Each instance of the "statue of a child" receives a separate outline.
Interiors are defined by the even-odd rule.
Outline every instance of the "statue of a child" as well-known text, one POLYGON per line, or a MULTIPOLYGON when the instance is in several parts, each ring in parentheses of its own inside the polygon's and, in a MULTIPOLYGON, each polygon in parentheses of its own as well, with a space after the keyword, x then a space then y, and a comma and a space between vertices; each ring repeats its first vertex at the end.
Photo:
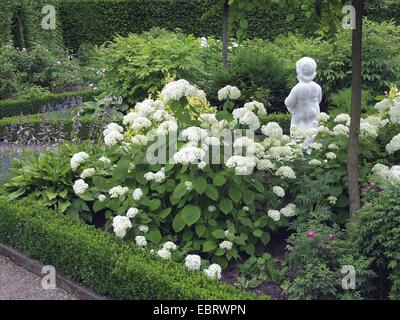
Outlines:
POLYGON ((292 116, 291 125, 291 136, 295 138, 302 135, 308 136, 308 140, 312 140, 315 136, 317 134, 319 125, 318 116, 320 112, 320 104, 322 100, 322 90, 320 86, 313 81, 316 75, 317 65, 314 59, 308 57, 304 57, 296 63, 297 79, 298 77, 299 82, 291 91, 289 96, 285 99, 285 104, 292 116))

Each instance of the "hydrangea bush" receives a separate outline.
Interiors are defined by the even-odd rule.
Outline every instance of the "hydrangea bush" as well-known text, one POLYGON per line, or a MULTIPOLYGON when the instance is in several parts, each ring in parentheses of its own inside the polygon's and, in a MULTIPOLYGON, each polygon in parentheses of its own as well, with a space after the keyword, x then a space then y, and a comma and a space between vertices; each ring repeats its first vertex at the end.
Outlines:
MULTIPOLYGON (((223 110, 217 112, 207 101, 205 92, 182 79, 167 84, 155 99, 147 99, 136 104, 123 118, 122 123, 109 123, 103 131, 104 145, 71 154, 60 155, 68 164, 65 177, 49 183, 56 193, 51 204, 61 206, 64 213, 78 217, 83 211, 88 221, 90 216, 105 216, 104 228, 117 236, 136 243, 140 247, 147 248, 161 259, 171 259, 183 262, 190 270, 202 270, 212 278, 220 278, 222 270, 235 262, 263 255, 272 233, 285 224, 299 212, 293 201, 301 190, 301 179, 308 177, 318 180, 322 176, 330 176, 331 187, 322 202, 340 215, 345 212, 348 204, 346 184, 346 155, 350 118, 347 114, 340 114, 333 119, 321 112, 319 132, 312 143, 307 144, 313 132, 298 132, 292 127, 293 138, 286 135, 276 122, 264 123, 265 107, 257 101, 251 101, 242 106, 236 106, 234 101, 240 97, 240 89, 230 86, 222 88, 218 94, 221 101, 225 101, 223 110)), ((397 97, 390 97, 376 106, 376 114, 363 118, 361 126, 362 162, 361 178, 366 179, 377 159, 383 159, 398 150, 394 133, 398 132, 397 97), (386 149, 382 148, 380 139, 389 140, 386 149)), ((4 188, 14 198, 34 193, 41 187, 38 178, 47 179, 44 174, 26 182, 21 189, 21 176, 16 175, 4 188)), ((24 172, 24 164, 17 169, 24 172)), ((394 157, 386 161, 395 161, 394 157)))

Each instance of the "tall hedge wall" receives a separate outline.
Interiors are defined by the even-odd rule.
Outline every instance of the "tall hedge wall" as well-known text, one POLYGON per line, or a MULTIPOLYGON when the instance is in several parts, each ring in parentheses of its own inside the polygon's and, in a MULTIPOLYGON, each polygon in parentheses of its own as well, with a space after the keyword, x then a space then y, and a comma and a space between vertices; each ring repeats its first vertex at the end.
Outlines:
POLYGON ((1 0, 0 15, 0 45, 8 44, 17 34, 16 29, 24 32, 20 45, 24 47, 28 47, 36 43, 40 43, 49 47, 63 45, 61 24, 59 0, 1 0), (46 5, 53 5, 56 10, 56 20, 57 24, 55 30, 44 30, 42 27, 42 19, 46 15, 42 14, 42 8, 46 5), (16 21, 18 25, 14 25, 16 21))
MULTIPOLYGON (((203 0, 73 0, 62 0, 61 7, 61 12, 64 40, 67 47, 77 49, 81 43, 87 43, 100 44, 113 38, 117 34, 124 36, 130 33, 140 33, 155 27, 162 27, 168 29, 180 28, 185 33, 200 36, 221 36, 222 28, 222 19, 221 12, 216 12, 205 19, 201 19, 211 6, 203 0)), ((249 28, 248 37, 252 38, 256 37, 270 39, 274 38, 279 34, 287 32, 295 32, 304 24, 304 20, 301 16, 292 23, 286 23, 287 12, 274 5, 269 12, 258 13, 254 12, 249 17, 249 28)))

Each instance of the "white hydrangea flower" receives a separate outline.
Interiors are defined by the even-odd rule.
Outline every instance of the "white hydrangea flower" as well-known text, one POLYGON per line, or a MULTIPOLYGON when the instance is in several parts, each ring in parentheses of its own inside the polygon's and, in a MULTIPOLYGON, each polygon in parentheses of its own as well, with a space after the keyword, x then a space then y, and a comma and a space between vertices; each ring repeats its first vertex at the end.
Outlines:
POLYGON ((142 135, 134 135, 136 136, 132 137, 131 142, 136 145, 146 145, 148 142, 148 138, 146 136, 142 135))
POLYGON ((262 126, 261 130, 264 135, 271 138, 278 140, 279 140, 282 138, 283 134, 283 130, 278 123, 274 122, 270 122, 266 125, 262 126))
POLYGON ((341 124, 339 124, 335 126, 332 131, 333 131, 333 135, 337 136, 342 135, 348 135, 349 133, 349 129, 348 127, 341 124))
POLYGON ((209 206, 208 209, 209 213, 210 211, 211 213, 216 211, 216 207, 214 206, 209 206))
POLYGON ((290 203, 285 207, 280 210, 280 214, 281 214, 285 217, 292 217, 296 215, 296 205, 292 203, 290 203))
POLYGON ((256 161, 251 157, 246 157, 234 155, 228 159, 226 163, 226 167, 230 168, 234 168, 237 175, 247 175, 251 174, 256 166, 256 161))
POLYGON ((268 217, 272 219, 272 220, 276 222, 280 221, 280 212, 277 210, 269 210, 268 213, 268 217))
POLYGON ((84 170, 83 171, 80 176, 82 178, 80 179, 85 179, 91 177, 95 174, 96 170, 93 168, 89 168, 84 170))
POLYGON ((320 114, 319 112, 318 119, 321 122, 327 122, 330 118, 330 117, 327 113, 323 112, 321 112, 320 114))
POLYGON ((103 157, 99 158, 99 160, 100 161, 107 165, 111 164, 111 160, 106 157, 103 157))
POLYGON ((218 121, 215 114, 211 113, 204 113, 206 114, 202 114, 199 116, 199 120, 201 124, 201 127, 207 129, 211 127, 213 125, 218 124, 218 121))
POLYGON ((228 85, 218 91, 218 98, 220 101, 228 99, 234 100, 238 100, 236 99, 240 98, 241 94, 240 90, 236 87, 234 86, 228 85))
POLYGON ((375 105, 375 109, 382 113, 390 108, 392 104, 391 104, 390 100, 386 99, 383 100, 379 102, 375 105))
POLYGON ((179 151, 174 154, 173 158, 176 163, 185 164, 197 164, 203 160, 206 154, 204 150, 193 146, 186 146, 182 148, 179 151))
POLYGON ((233 245, 234 244, 230 241, 224 240, 226 241, 224 241, 219 244, 219 248, 225 250, 229 251, 230 250, 232 249, 233 245))
POLYGON ((280 146, 276 147, 272 147, 268 150, 267 155, 268 153, 268 157, 276 159, 284 159, 293 157, 293 151, 291 147, 287 146, 280 146))
POLYGON ((319 150, 324 146, 320 143, 314 142, 310 144, 309 143, 309 148, 316 150, 319 150))
POLYGON ((134 200, 139 201, 143 196, 143 192, 140 188, 136 188, 133 192, 132 196, 134 200))
POLYGON ((207 163, 204 161, 200 161, 202 162, 199 162, 198 167, 201 171, 202 170, 207 166, 207 163))
POLYGON ((326 158, 330 160, 333 160, 337 158, 336 154, 332 152, 328 152, 326 155, 326 158))
POLYGON ((113 218, 113 226, 114 232, 116 235, 116 236, 121 238, 125 237, 127 229, 133 228, 130 220, 125 216, 117 216, 113 218))
POLYGON ((149 231, 149 227, 145 225, 140 225, 139 227, 139 231, 145 233, 147 233, 149 231))
POLYGON ((124 196, 129 190, 129 188, 127 187, 117 186, 115 187, 114 187, 109 190, 110 198, 116 198, 124 196))
POLYGON ((250 210, 248 206, 243 206, 242 209, 243 211, 248 212, 250 210))
POLYGON ((157 255, 163 259, 167 260, 171 259, 171 252, 169 250, 163 249, 161 249, 157 251, 157 255))
POLYGON ((319 126, 318 128, 318 132, 324 134, 330 134, 331 131, 325 126, 319 126))
POLYGON ((133 219, 134 218, 139 214, 139 210, 136 208, 130 207, 132 208, 129 208, 126 215, 129 219, 133 219))
POLYGON ((320 166, 322 164, 320 160, 314 159, 313 159, 309 161, 309 164, 313 166, 320 166))
POLYGON ((152 172, 147 172, 149 173, 144 174, 144 179, 145 177, 146 181, 153 181, 154 179, 154 175, 156 175, 152 172))
POLYGON ((147 246, 147 241, 145 237, 143 236, 136 236, 135 239, 136 245, 140 246, 138 247, 143 247, 147 246))
POLYGON ((167 84, 163 89, 161 93, 161 96, 165 102, 174 101, 179 101, 182 97, 186 96, 199 97, 201 100, 206 98, 204 91, 200 90, 193 86, 186 80, 180 79, 181 80, 174 81, 167 84))
POLYGON ((156 183, 160 183, 164 181, 166 177, 165 172, 161 170, 154 174, 154 180, 156 183))
POLYGON ((337 198, 333 196, 329 196, 327 199, 328 201, 331 205, 335 205, 337 201, 337 198))
POLYGON ((101 194, 101 195, 98 196, 98 200, 99 202, 103 202, 107 199, 106 196, 101 194))
POLYGON ((389 167, 385 165, 378 163, 377 164, 376 163, 372 169, 373 174, 374 173, 378 173, 389 170, 389 167))
POLYGON ((222 268, 217 264, 211 264, 208 268, 204 270, 204 272, 208 278, 213 279, 220 280, 221 278, 222 272, 222 268))
POLYGON ((80 180, 75 181, 73 188, 74 191, 77 196, 84 194, 89 187, 89 185, 82 179, 78 179, 80 180))
POLYGON ((363 136, 368 136, 376 138, 379 134, 378 133, 379 128, 378 127, 367 122, 362 119, 360 125, 360 134, 363 136))
POLYGON ((171 251, 175 251, 177 249, 177 245, 174 243, 170 241, 169 241, 165 243, 164 242, 163 249, 166 250, 171 251))
POLYGON ((346 123, 347 127, 350 124, 351 120, 351 119, 350 115, 343 113, 338 115, 337 115, 334 120, 335 123, 346 123))
POLYGON ((392 123, 396 124, 400 124, 400 103, 397 103, 396 105, 391 108, 389 112, 390 120, 392 123))
POLYGON ((165 136, 169 134, 171 132, 177 132, 178 130, 178 125, 175 119, 171 119, 163 122, 159 125, 156 131, 156 134, 159 136, 165 136))
POLYGON ((191 126, 193 127, 189 127, 183 130, 180 135, 181 135, 182 139, 186 139, 187 141, 196 142, 203 140, 205 140, 206 137, 208 137, 208 133, 206 130, 199 127, 197 127, 191 126))
POLYGON ((259 119, 256 114, 252 112, 252 111, 245 108, 238 108, 233 110, 232 114, 236 122, 237 122, 242 125, 247 126, 251 130, 256 130, 260 128, 260 123, 259 119))
POLYGON ((391 141, 387 144, 386 149, 389 154, 392 154, 397 151, 400 150, 400 134, 394 136, 391 141))
POLYGON ((339 148, 336 144, 332 143, 328 145, 328 149, 333 150, 338 150, 339 148))
POLYGON ((267 114, 266 108, 265 108, 264 104, 256 101, 251 101, 253 102, 246 103, 243 107, 251 111, 256 112, 258 116, 265 115, 267 114))
POLYGON ((185 259, 185 266, 190 270, 200 270, 201 266, 201 257, 197 255, 188 255, 185 259))
POLYGON ((123 140, 124 136, 120 133, 116 131, 112 131, 106 135, 104 135, 104 142, 106 145, 107 146, 112 146, 118 143, 118 142, 123 140))
POLYGON ((276 171, 275 175, 278 176, 290 179, 296 179, 296 175, 292 168, 291 168, 288 166, 282 166, 276 171))
POLYGON ((185 181, 185 182, 184 184, 187 190, 187 191, 191 191, 193 188, 193 183, 190 181, 185 181))
POLYGON ((85 160, 89 158, 89 156, 87 153, 83 152, 79 152, 79 153, 74 154, 71 159, 70 162, 71 167, 74 172, 85 160))
POLYGON ((279 186, 274 186, 273 189, 273 193, 275 193, 278 197, 282 198, 285 197, 285 192, 283 188, 279 186))
POLYGON ((221 142, 219 138, 215 137, 207 137, 204 141, 206 145, 213 146, 220 146, 221 144, 221 142))
POLYGON ((111 123, 109 124, 108 124, 106 128, 103 132, 104 135, 108 135, 110 133, 114 131, 121 133, 123 132, 123 128, 119 125, 115 123, 111 123))
POLYGON ((275 166, 270 160, 266 159, 262 159, 258 161, 257 165, 257 169, 261 171, 273 170, 275 167, 275 166))

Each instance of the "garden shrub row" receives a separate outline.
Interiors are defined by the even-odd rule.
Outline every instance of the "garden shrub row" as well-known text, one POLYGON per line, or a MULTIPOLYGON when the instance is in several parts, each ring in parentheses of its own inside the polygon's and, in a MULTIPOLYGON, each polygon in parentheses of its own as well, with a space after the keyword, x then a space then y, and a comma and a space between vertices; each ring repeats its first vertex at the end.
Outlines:
MULTIPOLYGON (((222 23, 222 10, 209 14, 203 19, 204 14, 210 9, 213 1, 208 2, 195 0, 120 0, 116 1, 102 0, 86 0, 82 1, 70 0, 61 0, 61 16, 64 41, 68 48, 78 49, 80 44, 86 43, 99 44, 111 40, 116 34, 126 36, 130 33, 141 33, 155 27, 165 28, 171 30, 178 28, 187 34, 193 34, 197 36, 210 36, 221 37, 222 23)), ((268 12, 250 12, 248 19, 249 25, 247 33, 247 38, 273 39, 280 35, 292 32, 307 34, 311 32, 307 29, 307 18, 301 13, 295 12, 296 19, 291 22, 287 21, 288 12, 274 4, 268 12)), ((369 18, 373 20, 382 20, 382 16, 386 20, 393 18, 396 22, 400 21, 400 5, 392 3, 386 4, 387 1, 380 1, 367 6, 366 11, 369 18)))
MULTIPOLYGON (((213 1, 209 2, 193 0, 126 0, 118 1, 96 0, 73 1, 63 0, 61 4, 61 14, 64 42, 68 48, 78 49, 80 44, 86 43, 99 44, 111 40, 116 35, 127 36, 130 32, 139 34, 154 27, 159 27, 171 30, 178 28, 187 34, 193 34, 197 36, 213 36, 220 37, 222 30, 222 12, 216 12, 202 19, 204 15, 211 7, 213 1)), ((295 32, 301 28, 305 21, 304 16, 291 23, 286 22, 287 12, 274 5, 269 12, 251 13, 249 19, 248 36, 252 38, 256 37, 268 39, 274 39, 277 35, 287 32, 295 32)))
POLYGON ((19 99, 15 100, 11 99, 3 100, 0 101, 0 119, 2 118, 15 116, 23 114, 25 115, 38 113, 42 110, 44 106, 49 105, 54 108, 58 104, 59 104, 68 99, 75 98, 80 98, 84 101, 94 100, 92 99, 99 93, 91 89, 87 90, 57 94, 49 94, 39 98, 33 99, 19 99))
POLYGON ((59 4, 60 0, 1 0, 0 17, 0 45, 8 44, 11 39, 17 47, 29 47, 36 42, 50 47, 63 45, 60 23, 60 19, 56 19, 56 28, 53 30, 46 30, 42 28, 42 19, 46 16, 42 12, 42 8, 47 5, 51 5, 55 7, 56 13, 59 12, 59 4))
POLYGON ((11 204, 0 200, 0 242, 17 248, 30 257, 38 260, 42 263, 52 265, 59 271, 76 281, 83 283, 99 293, 118 299, 245 299, 257 299, 255 295, 244 292, 225 284, 207 279, 205 275, 199 272, 191 272, 182 265, 172 262, 163 261, 136 247, 106 233, 95 229, 78 221, 48 209, 28 200, 24 200, 11 204))

